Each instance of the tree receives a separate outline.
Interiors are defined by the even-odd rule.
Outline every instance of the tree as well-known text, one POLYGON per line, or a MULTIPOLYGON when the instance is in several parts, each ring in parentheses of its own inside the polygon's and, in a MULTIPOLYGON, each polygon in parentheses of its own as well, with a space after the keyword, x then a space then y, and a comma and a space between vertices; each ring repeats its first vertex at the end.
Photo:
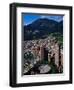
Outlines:
POLYGON ((34 58, 33 54, 29 51, 28 51, 24 53, 24 57, 26 60, 30 60, 34 59, 34 58))

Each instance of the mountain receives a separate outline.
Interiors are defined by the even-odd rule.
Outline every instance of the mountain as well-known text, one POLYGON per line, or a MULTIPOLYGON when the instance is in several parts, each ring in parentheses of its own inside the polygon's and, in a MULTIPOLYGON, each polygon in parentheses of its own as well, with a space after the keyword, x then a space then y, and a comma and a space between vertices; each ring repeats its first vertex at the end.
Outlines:
POLYGON ((24 28, 24 40, 30 40, 34 39, 45 38, 51 33, 58 32, 62 34, 63 32, 63 22, 62 21, 60 22, 59 23, 53 20, 50 20, 46 18, 40 19, 42 18, 35 20, 35 21, 28 25, 25 25, 24 28))
POLYGON ((61 34, 63 34, 63 21, 60 21, 58 25, 58 29, 61 34))

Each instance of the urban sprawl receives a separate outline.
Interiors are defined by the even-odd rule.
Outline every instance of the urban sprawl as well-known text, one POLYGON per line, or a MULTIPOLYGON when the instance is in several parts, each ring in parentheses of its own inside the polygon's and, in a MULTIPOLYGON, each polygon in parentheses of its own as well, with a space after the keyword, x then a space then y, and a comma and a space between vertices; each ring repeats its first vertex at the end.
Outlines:
POLYGON ((23 75, 28 75, 43 74, 56 74, 63 73, 63 50, 60 45, 58 41, 57 41, 55 37, 50 36, 44 39, 33 40, 29 40, 23 41, 23 48, 24 50, 23 53, 24 51, 23 58, 24 56, 23 61, 24 59, 23 64, 23 75))

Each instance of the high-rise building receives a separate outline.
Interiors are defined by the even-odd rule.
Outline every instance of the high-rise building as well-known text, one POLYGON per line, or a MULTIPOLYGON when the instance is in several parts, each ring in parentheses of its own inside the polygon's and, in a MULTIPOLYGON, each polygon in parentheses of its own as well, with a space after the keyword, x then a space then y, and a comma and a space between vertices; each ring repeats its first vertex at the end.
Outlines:
POLYGON ((36 57, 36 50, 35 46, 32 46, 32 50, 34 57, 35 59, 36 57))
POLYGON ((58 43, 55 43, 55 47, 54 51, 55 57, 55 63, 57 66, 58 68, 59 66, 59 60, 60 52, 60 48, 58 43))
POLYGON ((40 59, 41 61, 44 60, 44 46, 42 44, 40 47, 40 59))
POLYGON ((47 61, 48 61, 48 49, 44 48, 44 60, 47 61))
POLYGON ((63 67, 63 52, 61 52, 60 55, 61 64, 63 67))
POLYGON ((51 55, 52 54, 48 53, 48 61, 50 64, 51 60, 51 55))

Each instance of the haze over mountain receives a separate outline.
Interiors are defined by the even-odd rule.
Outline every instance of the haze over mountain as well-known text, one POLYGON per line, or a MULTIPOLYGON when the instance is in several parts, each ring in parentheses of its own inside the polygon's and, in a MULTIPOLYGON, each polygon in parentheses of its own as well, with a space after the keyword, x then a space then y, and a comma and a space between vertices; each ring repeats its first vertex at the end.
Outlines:
POLYGON ((59 32, 61 34, 63 34, 63 21, 58 22, 56 21, 45 18, 40 18, 36 20, 35 21, 28 25, 24 25, 24 40, 30 40, 42 38, 46 38, 50 33, 56 33, 54 32, 58 33, 59 32))

